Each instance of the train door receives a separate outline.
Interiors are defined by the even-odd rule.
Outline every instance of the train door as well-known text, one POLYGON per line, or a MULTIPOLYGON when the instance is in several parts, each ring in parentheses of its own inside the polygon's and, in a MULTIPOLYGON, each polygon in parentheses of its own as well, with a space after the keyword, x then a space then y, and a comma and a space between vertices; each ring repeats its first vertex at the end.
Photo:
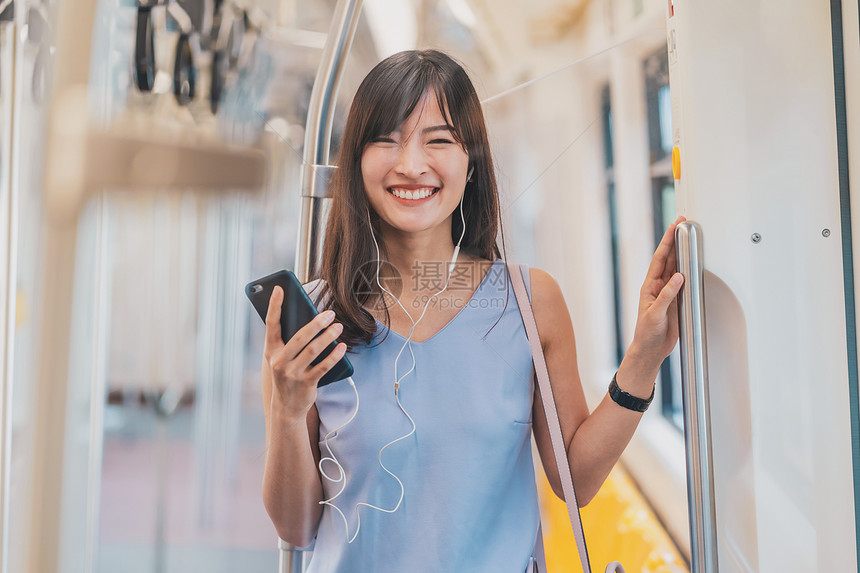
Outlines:
POLYGON ((716 550, 693 546, 693 570, 745 572, 857 570, 858 450, 858 408, 853 247, 849 170, 857 177, 858 121, 856 104, 858 95, 858 3, 732 1, 716 3, 668 0, 668 37, 678 213, 699 224, 702 236, 713 472, 715 517, 716 550))

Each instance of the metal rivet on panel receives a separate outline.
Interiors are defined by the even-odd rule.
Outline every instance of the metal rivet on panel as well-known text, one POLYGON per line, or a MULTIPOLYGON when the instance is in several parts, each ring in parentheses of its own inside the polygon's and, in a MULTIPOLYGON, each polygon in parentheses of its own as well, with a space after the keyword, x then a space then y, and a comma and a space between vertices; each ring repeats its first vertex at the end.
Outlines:
POLYGON ((752 242, 756 244, 760 242, 762 237, 761 236, 759 233, 753 233, 751 237, 752 242))
POLYGON ((825 228, 824 230, 823 228, 822 235, 824 237, 829 237, 831 233, 830 229, 825 228))

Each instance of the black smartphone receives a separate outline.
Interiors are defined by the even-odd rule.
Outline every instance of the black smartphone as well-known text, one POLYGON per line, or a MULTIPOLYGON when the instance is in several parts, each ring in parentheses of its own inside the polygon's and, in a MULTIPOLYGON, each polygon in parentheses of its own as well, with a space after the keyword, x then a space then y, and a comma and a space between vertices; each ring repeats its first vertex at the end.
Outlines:
MULTIPOLYGON (((269 301, 275 286, 281 286, 284 295, 280 316, 282 339, 285 344, 296 332, 311 321, 319 312, 293 272, 282 270, 249 283, 245 286, 245 293, 264 322, 268 311, 269 301)), ((345 355, 318 381, 318 388, 353 375, 354 369, 345 355)), ((315 366, 335 349, 337 342, 333 340, 310 365, 315 366)), ((323 329, 316 336, 323 333, 323 329)))

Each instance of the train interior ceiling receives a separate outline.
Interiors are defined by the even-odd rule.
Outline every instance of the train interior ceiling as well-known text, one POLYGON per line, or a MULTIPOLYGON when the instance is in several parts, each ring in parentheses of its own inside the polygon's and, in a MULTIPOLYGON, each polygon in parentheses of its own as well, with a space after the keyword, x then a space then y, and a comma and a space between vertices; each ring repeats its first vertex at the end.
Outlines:
MULTIPOLYGON (((3 425, 2 572, 277 571, 282 554, 261 497, 265 436, 260 377, 264 328, 242 292, 246 282, 295 264, 302 209, 300 186, 309 102, 336 10, 336 0, 14 0, 0 3, 0 249, 6 297, 2 317, 3 425)), ((708 201, 682 196, 672 158, 680 133, 699 133, 709 116, 693 83, 670 82, 675 36, 666 19, 676 10, 707 10, 681 0, 364 0, 335 104, 330 164, 336 160, 347 111, 360 81, 379 60, 403 49, 438 48, 454 56, 468 71, 482 100, 501 196, 506 259, 545 269, 560 283, 574 325, 579 371, 590 407, 597 406, 633 337, 640 291, 653 251, 677 213, 693 213, 708 201), (684 85, 688 116, 680 127, 677 85, 684 85)), ((677 346, 658 373, 655 402, 615 471, 583 514, 594 566, 619 558, 631 571, 688 572, 692 554, 687 488, 680 350, 677 346)), ((719 362, 713 372, 737 381, 732 406, 716 400, 715 420, 731 407, 736 449, 747 453, 730 473, 716 471, 719 488, 761 473, 755 418, 757 389, 740 385, 758 366, 746 347, 765 349, 753 334, 756 317, 716 266, 710 282, 724 312, 714 314, 714 337, 738 362, 719 362)), ((737 556, 723 571, 768 571, 757 564, 789 558, 759 549, 772 547, 760 517, 720 539, 720 554, 737 556)), ((550 571, 578 567, 564 507, 538 480, 550 571)), ((769 13, 781 26, 801 26, 811 7, 790 16, 770 0, 753 3, 760 21, 769 13)), ((768 454, 784 468, 810 468, 788 447, 768 454)), ((751 248, 750 232, 758 231, 764 249, 780 237, 744 226, 742 248, 751 248)), ((739 46, 725 44, 699 61, 727 54, 740 70, 739 46)), ((839 219, 815 218, 833 237, 827 248, 840 244, 839 219)), ((763 507, 762 490, 737 486, 748 506, 763 507)), ((830 51, 830 15, 812 19, 816 29, 830 51)), ((792 442, 813 449, 798 430, 789 430, 792 442)), ((753 204, 735 194, 735 206, 746 214, 753 204)), ((806 413, 795 418, 821 428, 818 416, 806 413)), ((736 498, 720 519, 735 520, 736 498)), ((816 549, 808 560, 830 564, 816 549)), ((722 133, 722 148, 740 145, 722 133)), ((779 69, 804 66, 803 57, 779 69)), ((716 434, 717 452, 726 439, 716 434)))

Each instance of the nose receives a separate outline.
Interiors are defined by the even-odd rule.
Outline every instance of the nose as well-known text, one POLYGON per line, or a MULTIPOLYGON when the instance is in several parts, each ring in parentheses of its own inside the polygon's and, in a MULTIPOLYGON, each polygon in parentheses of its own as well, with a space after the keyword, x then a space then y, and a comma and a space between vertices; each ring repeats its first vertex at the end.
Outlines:
POLYGON ((396 173, 410 179, 415 179, 424 174, 427 170, 427 159, 423 147, 417 140, 417 138, 409 138, 400 146, 397 161, 395 168, 396 173))

